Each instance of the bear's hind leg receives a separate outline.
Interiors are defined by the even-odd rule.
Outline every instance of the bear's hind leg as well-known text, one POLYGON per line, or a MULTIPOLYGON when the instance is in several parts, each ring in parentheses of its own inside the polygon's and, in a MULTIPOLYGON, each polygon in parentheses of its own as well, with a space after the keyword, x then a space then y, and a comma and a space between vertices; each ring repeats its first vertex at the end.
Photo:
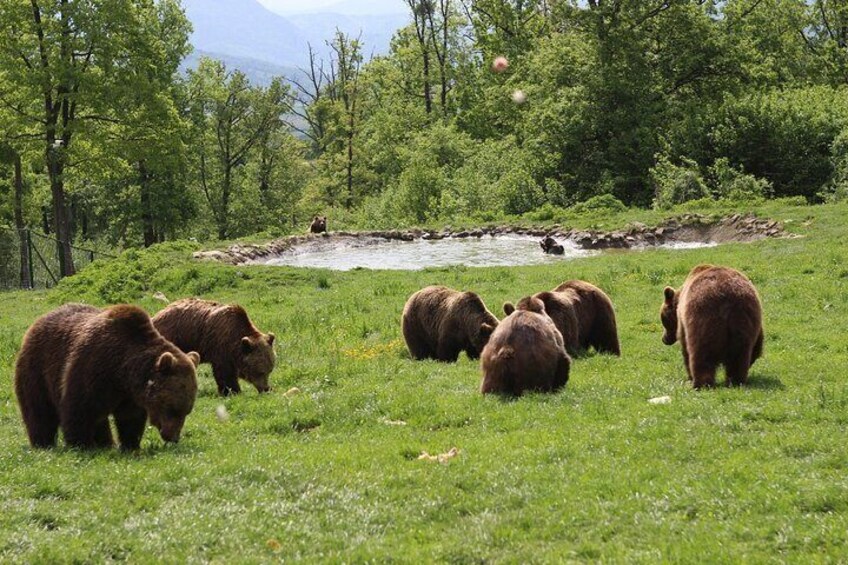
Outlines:
POLYGON ((690 351, 690 357, 689 364, 694 388, 715 387, 715 380, 717 365, 712 362, 708 362, 693 355, 692 356, 690 351))
POLYGON ((93 440, 94 445, 99 448, 110 448, 114 446, 114 443, 111 429, 108 417, 94 425, 93 440))
POLYGON ((17 394, 22 416, 31 445, 36 448, 46 448, 55 446, 59 427, 59 416, 48 395, 46 387, 36 385, 25 388, 19 381, 16 382, 17 394))
POLYGON ((747 347, 741 350, 732 351, 725 360, 726 382, 727 386, 738 386, 746 384, 748 375, 749 369, 752 364, 752 358, 751 351, 754 347, 748 348, 747 347))

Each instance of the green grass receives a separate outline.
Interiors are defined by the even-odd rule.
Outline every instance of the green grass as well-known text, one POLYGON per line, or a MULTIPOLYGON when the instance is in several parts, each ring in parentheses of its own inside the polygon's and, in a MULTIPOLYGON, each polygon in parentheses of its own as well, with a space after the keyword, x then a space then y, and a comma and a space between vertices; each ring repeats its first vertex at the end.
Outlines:
POLYGON ((797 207, 770 205, 766 213, 803 237, 697 250, 617 253, 552 266, 437 270, 418 272, 337 272, 190 263, 191 244, 173 244, 90 268, 51 293, 0 293, 0 528, 0 562, 204 561, 231 562, 295 561, 607 562, 834 562, 848 556, 848 254, 848 206, 797 207), (208 366, 201 368, 199 398, 178 446, 166 446, 150 428, 137 455, 29 449, 11 388, 13 361, 23 333, 36 316, 65 301, 134 301, 152 312, 162 306, 150 296, 159 290, 172 299, 191 294, 244 304, 259 327, 280 337, 278 366, 271 378, 276 391, 259 397, 253 389, 236 398, 218 399, 208 366), (491 308, 571 278, 583 278, 604 288, 616 304, 623 357, 588 355, 575 361, 567 388, 555 395, 530 395, 513 402, 480 396, 478 365, 465 358, 453 365, 408 360, 400 335, 399 318, 406 296, 425 285, 436 283, 478 291, 491 308), (658 313, 665 284, 680 285, 691 267, 705 261, 745 270, 761 291, 765 314, 765 356, 754 366, 747 388, 693 391, 687 383, 679 348, 662 346, 658 313), (454 446, 462 453, 446 464, 416 460, 420 452, 443 453, 454 446), (646 400, 664 394, 674 398, 670 405, 651 405, 646 400), (225 403, 231 419, 219 423, 214 409, 225 403), (302 393, 283 396, 293 386, 302 393))

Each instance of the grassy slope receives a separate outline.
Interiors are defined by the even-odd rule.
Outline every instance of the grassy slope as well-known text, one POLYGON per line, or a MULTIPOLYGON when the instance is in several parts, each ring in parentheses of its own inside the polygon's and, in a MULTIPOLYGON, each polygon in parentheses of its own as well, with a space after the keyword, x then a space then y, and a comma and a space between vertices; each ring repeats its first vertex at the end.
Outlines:
POLYGON ((770 207, 769 214, 807 237, 690 251, 617 254, 541 267, 340 273, 291 269, 187 264, 188 246, 175 245, 91 270, 53 294, 0 294, 0 533, 0 561, 132 560, 263 561, 278 558, 317 560, 559 561, 566 560, 644 561, 838 561, 848 553, 848 386, 844 373, 848 356, 848 247, 847 205, 809 208, 770 207), (35 316, 66 300, 133 300, 153 311, 161 305, 149 297, 157 289, 174 299, 185 293, 244 304, 259 326, 282 337, 274 393, 260 397, 253 391, 224 401, 232 418, 221 424, 214 415, 218 400, 208 368, 202 368, 200 397, 180 445, 168 448, 149 428, 139 455, 29 450, 10 387, 14 357, 22 335, 35 316), (574 362, 571 381, 562 393, 507 402, 478 395, 479 367, 465 358, 453 365, 409 361, 400 338, 399 315, 407 295, 432 282, 479 291, 491 308, 570 278, 584 278, 606 289, 616 304, 624 357, 588 356, 574 362), (766 349, 745 389, 693 392, 687 385, 678 347, 663 347, 658 314, 664 284, 679 285, 692 265, 711 262, 742 268, 759 287, 765 307, 766 349), (445 465, 415 460, 422 449, 436 454, 457 446, 462 454, 445 465), (673 396, 671 405, 653 406, 645 401, 660 394, 673 396), (282 393, 296 385, 303 393, 287 399, 282 393))

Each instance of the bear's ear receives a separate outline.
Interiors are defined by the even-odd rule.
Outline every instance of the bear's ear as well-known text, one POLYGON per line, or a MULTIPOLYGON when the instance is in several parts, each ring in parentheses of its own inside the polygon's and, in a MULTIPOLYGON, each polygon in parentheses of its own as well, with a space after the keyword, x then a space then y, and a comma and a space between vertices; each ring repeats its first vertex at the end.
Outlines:
POLYGON ((671 287, 665 287, 664 292, 665 301, 670 303, 673 301, 675 294, 675 290, 671 287))
POLYGON ((268 334, 267 335, 267 341, 269 346, 273 346, 274 343, 276 338, 275 334, 271 333, 270 333, 268 334))
POLYGON ((200 364, 200 358, 201 360, 199 353, 195 352, 196 351, 192 351, 188 353, 187 352, 187 356, 191 361, 195 368, 200 364))
POLYGON ((493 325, 487 323, 483 323, 481 326, 481 334, 487 336, 491 335, 495 328, 493 325))
POLYGON ((515 306, 511 303, 507 302, 508 303, 504 303, 503 307, 504 313, 508 316, 512 314, 515 310, 515 306))
POLYGON ((254 348, 252 343, 249 337, 246 336, 241 339, 241 348, 242 352, 246 354, 251 352, 254 348))
POLYGON ((169 352, 163 352, 157 360, 155 370, 160 373, 166 373, 170 372, 174 365, 176 361, 174 355, 169 352))

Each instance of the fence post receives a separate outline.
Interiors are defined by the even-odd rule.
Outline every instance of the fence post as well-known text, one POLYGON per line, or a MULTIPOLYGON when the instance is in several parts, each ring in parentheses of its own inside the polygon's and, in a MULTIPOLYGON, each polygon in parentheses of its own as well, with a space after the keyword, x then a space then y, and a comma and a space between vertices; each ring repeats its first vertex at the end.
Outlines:
POLYGON ((32 242, 31 233, 29 229, 24 230, 26 234, 27 248, 27 265, 29 274, 30 290, 35 288, 34 272, 33 257, 33 246, 32 242))

